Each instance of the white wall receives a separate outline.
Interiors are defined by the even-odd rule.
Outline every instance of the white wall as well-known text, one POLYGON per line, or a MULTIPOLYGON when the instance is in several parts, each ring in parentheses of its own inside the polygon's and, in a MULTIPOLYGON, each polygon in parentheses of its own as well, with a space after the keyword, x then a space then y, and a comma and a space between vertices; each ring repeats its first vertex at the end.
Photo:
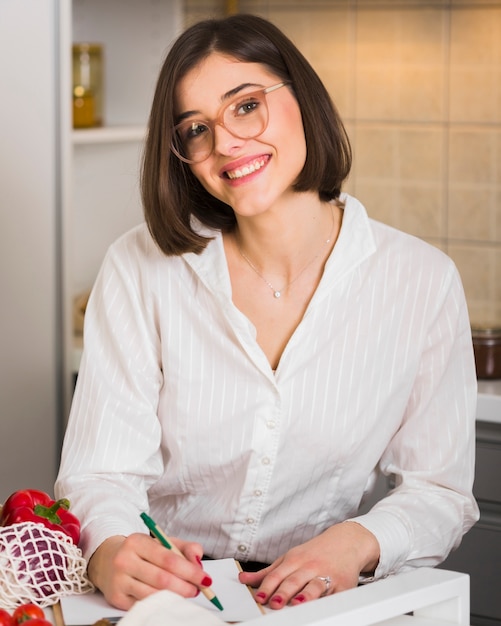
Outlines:
POLYGON ((0 503, 17 488, 39 488, 52 492, 58 458, 58 392, 57 388, 58 340, 58 296, 56 164, 56 140, 55 127, 57 110, 56 65, 56 0, 0 0, 0 449, 0 503))

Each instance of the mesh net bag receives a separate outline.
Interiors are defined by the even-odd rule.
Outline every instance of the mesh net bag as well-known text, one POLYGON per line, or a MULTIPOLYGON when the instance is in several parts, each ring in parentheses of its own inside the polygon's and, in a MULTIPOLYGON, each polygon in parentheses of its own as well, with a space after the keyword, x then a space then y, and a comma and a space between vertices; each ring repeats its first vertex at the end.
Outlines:
POLYGON ((95 589, 86 576, 86 563, 80 550, 65 533, 48 529, 42 524, 24 522, 0 528, 0 607, 11 610, 20 604, 32 602, 42 607, 54 604, 63 596, 88 592, 95 589))

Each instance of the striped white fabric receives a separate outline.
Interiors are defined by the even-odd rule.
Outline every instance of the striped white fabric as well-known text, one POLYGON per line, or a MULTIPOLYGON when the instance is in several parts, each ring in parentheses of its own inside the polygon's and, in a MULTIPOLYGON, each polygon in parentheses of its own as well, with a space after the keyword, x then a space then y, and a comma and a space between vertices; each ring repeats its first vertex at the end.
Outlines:
POLYGON ((354 517, 377 536, 382 550, 377 577, 414 565, 430 565, 440 562, 479 516, 472 496, 476 381, 468 315, 460 279, 451 259, 426 243, 369 219, 360 202, 347 195, 342 230, 307 312, 285 350, 275 375, 255 340, 254 328, 232 303, 230 281, 219 233, 202 254, 168 258, 157 249, 144 225, 132 230, 110 248, 91 296, 85 320, 85 349, 66 435, 56 495, 68 497, 82 522, 83 549, 86 557, 109 535, 146 531, 138 514, 146 509, 170 535, 201 542, 207 555, 269 562, 294 545, 305 541, 337 522, 354 517), (359 505, 378 470, 396 477, 397 488, 363 516, 356 517, 359 505))

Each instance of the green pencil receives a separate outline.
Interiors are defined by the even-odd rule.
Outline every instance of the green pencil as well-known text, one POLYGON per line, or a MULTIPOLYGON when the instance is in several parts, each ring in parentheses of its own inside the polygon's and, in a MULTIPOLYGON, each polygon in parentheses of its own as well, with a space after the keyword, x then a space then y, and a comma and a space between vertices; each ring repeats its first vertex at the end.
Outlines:
MULTIPOLYGON (((145 524, 154 536, 160 541, 163 546, 184 558, 186 558, 183 554, 171 541, 158 526, 153 519, 143 512, 140 515, 145 524)), ((223 607, 211 588, 199 587, 204 596, 220 610, 223 610, 223 607)))

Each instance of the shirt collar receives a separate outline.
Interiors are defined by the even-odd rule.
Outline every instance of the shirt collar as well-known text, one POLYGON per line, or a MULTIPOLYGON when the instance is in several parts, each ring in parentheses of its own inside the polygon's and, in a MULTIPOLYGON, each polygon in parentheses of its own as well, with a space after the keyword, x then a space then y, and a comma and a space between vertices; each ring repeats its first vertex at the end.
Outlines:
MULTIPOLYGON (((317 294, 329 289, 336 283, 356 268, 376 251, 376 242, 370 220, 364 207, 356 198, 343 192, 341 199, 345 204, 341 229, 336 243, 325 267, 324 275, 318 289, 317 294)), ((224 251, 222 234, 219 230, 211 229, 193 218, 193 228, 201 235, 212 238, 201 254, 187 253, 182 256, 196 273, 209 290, 222 300, 227 302, 231 297, 231 284, 224 251)))
POLYGON ((345 204, 342 223, 338 239, 326 264, 325 273, 339 280, 343 278, 347 273, 352 271, 362 263, 376 251, 376 243, 371 222, 363 205, 355 198, 343 192, 341 199, 345 204))
POLYGON ((209 290, 221 299, 226 301, 231 298, 231 285, 229 273, 224 250, 222 232, 216 229, 212 229, 202 224, 197 218, 192 218, 192 227, 198 234, 211 239, 205 248, 200 254, 192 253, 185 253, 182 257, 196 273, 209 290))

